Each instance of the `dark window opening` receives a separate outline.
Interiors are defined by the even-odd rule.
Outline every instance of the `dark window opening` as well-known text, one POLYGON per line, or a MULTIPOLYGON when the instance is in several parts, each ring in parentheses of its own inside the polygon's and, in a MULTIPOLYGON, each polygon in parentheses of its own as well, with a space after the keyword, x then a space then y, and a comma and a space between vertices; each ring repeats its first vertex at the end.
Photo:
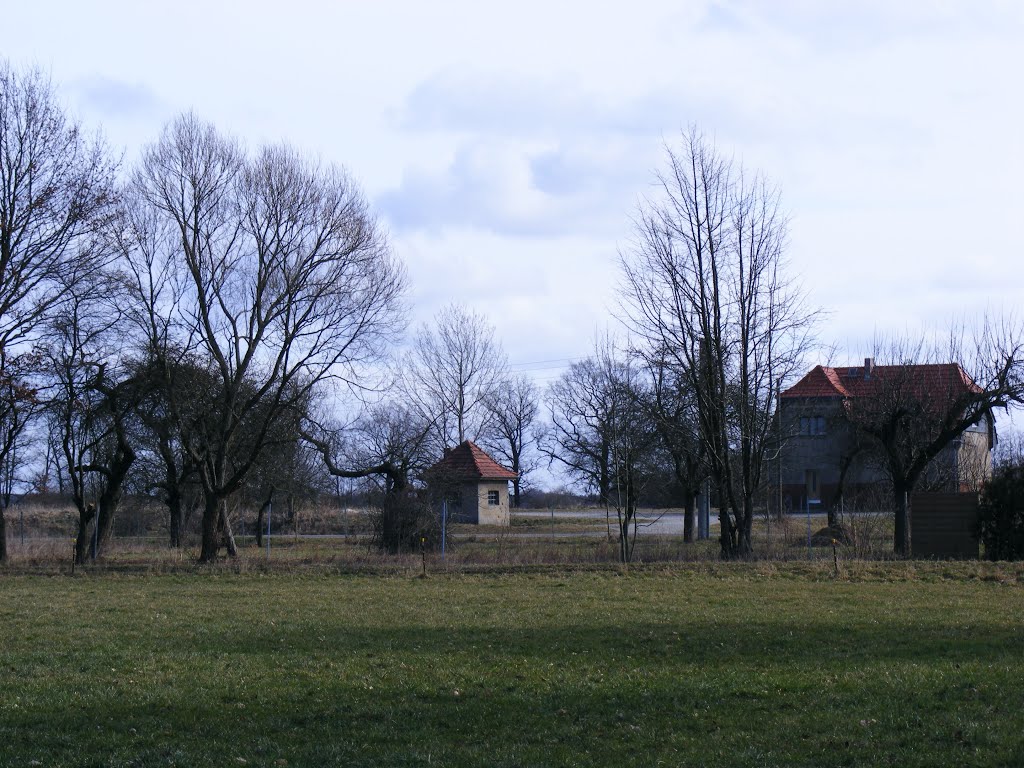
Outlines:
POLYGON ((826 421, 824 416, 815 416, 811 417, 800 417, 800 433, 804 435, 824 435, 826 432, 826 421))

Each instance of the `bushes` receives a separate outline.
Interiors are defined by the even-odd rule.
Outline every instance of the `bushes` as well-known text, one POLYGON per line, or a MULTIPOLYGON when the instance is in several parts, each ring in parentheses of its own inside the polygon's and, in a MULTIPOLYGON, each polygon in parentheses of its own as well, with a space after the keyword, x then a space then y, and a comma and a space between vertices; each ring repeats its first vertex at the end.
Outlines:
POLYGON ((430 550, 440 541, 440 527, 437 515, 427 500, 420 498, 416 494, 398 493, 385 493, 373 501, 373 506, 371 510, 371 520, 373 543, 380 549, 389 553, 412 552, 419 551, 422 542, 430 550))
POLYGON ((978 534, 984 545, 986 557, 991 560, 1015 560, 1024 559, 1024 464, 1014 463, 999 467, 985 488, 979 509, 978 534))

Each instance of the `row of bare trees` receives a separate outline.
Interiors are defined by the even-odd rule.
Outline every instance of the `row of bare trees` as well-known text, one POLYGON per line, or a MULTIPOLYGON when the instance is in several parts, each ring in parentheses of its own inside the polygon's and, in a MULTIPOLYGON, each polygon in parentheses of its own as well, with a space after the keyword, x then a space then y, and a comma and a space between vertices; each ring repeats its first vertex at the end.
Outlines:
POLYGON ((432 326, 423 326, 397 371, 384 364, 405 325, 405 275, 355 183, 341 168, 323 165, 282 144, 250 149, 189 113, 178 117, 124 173, 101 138, 90 138, 61 110, 49 79, 37 69, 18 71, 5 64, 0 71, 0 493, 0 560, 7 558, 4 507, 10 503, 17 476, 32 472, 36 489, 56 488, 71 497, 78 512, 77 560, 81 562, 103 550, 124 488, 160 496, 167 503, 171 544, 178 545, 192 511, 201 517, 201 561, 235 550, 228 502, 241 497, 263 510, 312 458, 335 477, 380 477, 386 491, 402 493, 444 449, 468 437, 481 441, 525 478, 532 467, 539 394, 530 380, 512 375, 487 319, 457 305, 443 309, 432 326), (359 405, 354 418, 342 420, 335 405, 345 392, 359 405))
POLYGON ((67 118, 57 103, 50 82, 38 72, 21 73, 0 60, 0 388, 0 464, 5 492, 0 503, 0 562, 7 557, 5 508, 9 505, 21 439, 44 403, 31 379, 43 361, 38 342, 53 326, 55 314, 67 301, 67 290, 80 274, 92 274, 104 264, 104 255, 97 243, 104 225, 116 214, 115 165, 102 139, 85 135, 80 126, 67 118))
MULTIPOLYGON (((403 329, 405 276, 357 186, 344 171, 309 159, 285 145, 268 145, 252 151, 189 113, 172 122, 118 185, 117 164, 101 140, 88 138, 60 109, 48 78, 38 70, 16 71, 4 63, 0 69, 0 376, 2 384, 0 459, 8 501, 16 467, 13 458, 32 422, 45 419, 48 465, 55 466, 79 510, 78 560, 103 546, 131 468, 143 452, 160 470, 158 483, 170 507, 172 539, 179 535, 186 487, 199 492, 202 536, 201 561, 213 560, 222 546, 234 547, 225 503, 234 495, 261 485, 265 494, 277 481, 270 470, 295 454, 300 427, 324 397, 341 389, 366 390, 368 375, 403 329)), ((6 557, 4 517, 0 508, 0 559, 6 557)))

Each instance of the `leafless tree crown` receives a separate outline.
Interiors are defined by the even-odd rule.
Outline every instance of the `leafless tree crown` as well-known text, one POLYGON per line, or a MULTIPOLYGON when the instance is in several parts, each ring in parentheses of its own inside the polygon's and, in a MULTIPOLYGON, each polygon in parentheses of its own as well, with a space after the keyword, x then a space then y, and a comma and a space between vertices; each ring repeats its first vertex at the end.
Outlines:
POLYGON ((748 554, 755 491, 759 488, 778 382, 801 370, 816 313, 808 308, 802 291, 785 270, 786 218, 781 211, 779 192, 762 177, 721 156, 704 136, 693 128, 682 137, 680 149, 666 148, 666 168, 657 175, 657 193, 640 205, 636 215, 633 240, 620 254, 627 323, 651 356, 666 361, 686 377, 696 399, 699 430, 708 464, 719 494, 723 555, 732 556, 748 554))
POLYGON ((138 299, 137 325, 154 355, 183 361, 192 356, 217 373, 213 402, 204 430, 186 432, 186 448, 200 469, 208 507, 204 519, 204 559, 216 554, 210 519, 219 501, 238 488, 263 451, 276 426, 331 380, 359 388, 366 363, 378 361, 403 327, 405 276, 358 190, 344 171, 311 161, 285 145, 267 146, 250 155, 235 141, 189 114, 169 124, 159 141, 146 149, 130 184, 118 239, 131 266, 131 281, 138 299))
POLYGON ((494 328, 485 317, 459 305, 449 305, 438 314, 433 328, 425 324, 417 334, 412 352, 407 359, 406 378, 409 390, 428 420, 434 421, 443 447, 449 447, 465 440, 478 438, 485 428, 487 421, 487 403, 504 375, 506 364, 505 354, 494 336, 494 328))

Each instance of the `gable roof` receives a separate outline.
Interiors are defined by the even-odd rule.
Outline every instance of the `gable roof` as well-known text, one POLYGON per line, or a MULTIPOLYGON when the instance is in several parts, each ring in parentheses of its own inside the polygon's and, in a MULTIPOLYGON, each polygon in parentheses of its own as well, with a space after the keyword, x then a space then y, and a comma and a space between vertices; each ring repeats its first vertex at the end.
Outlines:
POLYGON ((980 388, 957 363, 876 366, 871 363, 863 367, 858 366, 837 368, 817 366, 793 386, 781 393, 781 398, 814 398, 831 397, 854 398, 876 394, 884 382, 898 383, 916 396, 957 396, 969 391, 980 392, 980 388))
POLYGON ((442 475, 447 479, 465 481, 488 480, 515 480, 518 474, 503 467, 472 441, 467 440, 446 452, 445 456, 428 470, 429 475, 442 475))
POLYGON ((781 398, 851 397, 851 392, 843 384, 837 369, 818 365, 793 386, 781 393, 781 398))

